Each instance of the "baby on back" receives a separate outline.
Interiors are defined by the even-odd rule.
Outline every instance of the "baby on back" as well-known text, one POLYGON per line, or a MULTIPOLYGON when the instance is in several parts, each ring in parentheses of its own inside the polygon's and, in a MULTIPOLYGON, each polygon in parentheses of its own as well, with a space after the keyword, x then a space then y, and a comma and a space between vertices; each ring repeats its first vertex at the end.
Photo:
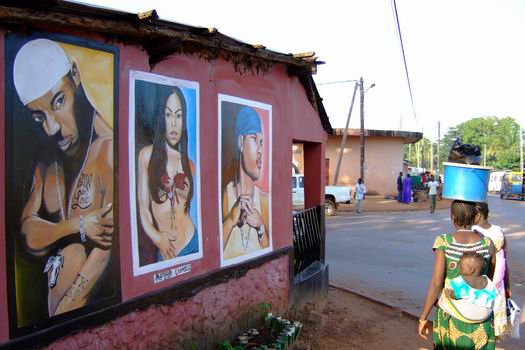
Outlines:
POLYGON ((459 262, 460 268, 460 275, 457 277, 448 281, 445 287, 444 293, 451 299, 460 299, 467 300, 474 305, 483 306, 490 309, 493 308, 497 292, 493 282, 485 275, 481 275, 484 263, 483 258, 479 253, 473 252, 465 252, 461 257, 459 262))

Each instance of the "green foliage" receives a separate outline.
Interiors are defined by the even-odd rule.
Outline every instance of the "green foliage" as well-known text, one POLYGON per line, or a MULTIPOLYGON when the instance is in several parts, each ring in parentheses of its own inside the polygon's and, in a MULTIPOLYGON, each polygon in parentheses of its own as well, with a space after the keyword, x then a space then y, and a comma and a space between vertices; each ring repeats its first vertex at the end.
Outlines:
MULTIPOLYGON (((437 159, 437 142, 432 145, 434 157, 434 168, 438 163, 440 169, 443 169, 442 163, 448 161, 448 156, 452 145, 455 139, 460 138, 462 142, 479 146, 486 159, 486 165, 499 169, 519 170, 520 153, 519 150, 520 141, 519 136, 519 124, 511 117, 499 118, 491 116, 474 118, 450 128, 440 141, 440 152, 439 159, 437 159)), ((417 165, 416 152, 416 148, 420 147, 420 161, 421 167, 430 168, 429 151, 431 143, 426 137, 418 142, 419 146, 413 145, 405 145, 405 159, 409 160, 411 165, 417 165)))
POLYGON ((257 306, 259 310, 262 314, 266 314, 271 311, 272 311, 272 304, 267 302, 261 302, 257 304, 257 306))
POLYGON ((445 136, 443 140, 444 157, 447 157, 455 137, 459 136, 462 142, 479 146, 482 152, 485 152, 485 144, 486 146, 486 165, 494 167, 496 169, 507 169, 518 170, 520 153, 519 150, 519 124, 511 117, 500 118, 492 117, 478 117, 460 124, 450 130, 445 136))
POLYGON ((418 166, 418 152, 419 154, 419 167, 430 169, 431 167, 431 160, 434 159, 434 167, 436 167, 436 163, 437 147, 435 143, 432 143, 430 139, 423 137, 420 141, 415 144, 409 145, 405 145, 404 150, 404 159, 409 161, 412 166, 418 166))
POLYGON ((184 342, 183 340, 183 349, 186 350, 198 350, 197 346, 194 342, 189 340, 185 340, 184 342))
POLYGON ((244 347, 240 346, 234 346, 228 341, 226 340, 220 343, 219 342, 217 349, 220 350, 244 350, 244 347))

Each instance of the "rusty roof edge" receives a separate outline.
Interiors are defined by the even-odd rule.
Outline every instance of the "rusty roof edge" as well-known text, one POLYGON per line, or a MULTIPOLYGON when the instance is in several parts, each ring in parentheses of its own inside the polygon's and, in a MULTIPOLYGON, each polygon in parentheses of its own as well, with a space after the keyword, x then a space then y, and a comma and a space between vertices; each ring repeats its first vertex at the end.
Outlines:
POLYGON ((75 2, 71 2, 56 0, 29 0, 27 1, 3 1, 0 5, 4 10, 0 17, 0 21, 7 23, 23 23, 24 19, 39 24, 57 23, 63 25, 69 24, 73 28, 82 28, 83 21, 74 21, 70 16, 88 17, 95 23, 100 24, 100 27, 90 29, 102 34, 127 35, 134 35, 138 37, 146 36, 171 37, 197 43, 210 49, 220 49, 242 54, 249 56, 297 67, 294 75, 305 75, 314 71, 317 65, 316 61, 295 57, 291 54, 285 54, 263 48, 257 48, 252 45, 223 34, 217 31, 209 31, 208 28, 192 26, 155 18, 140 20, 137 14, 130 13, 112 9, 75 2), (45 21, 39 19, 43 13, 54 14, 60 13, 68 16, 65 18, 46 18, 45 21), (116 24, 125 25, 119 33, 116 24), (102 22, 116 22, 112 26, 102 22), (4 8, 10 8, 11 11, 6 12, 4 8), (18 17, 16 13, 18 8, 20 12, 18 17))
MULTIPOLYGON (((365 136, 388 137, 394 137, 403 138, 405 143, 413 143, 417 142, 423 138, 423 133, 421 132, 410 131, 394 130, 385 130, 369 129, 365 129, 364 132, 365 136)), ((353 136, 360 136, 360 129, 352 128, 348 128, 348 135, 353 136)), ((334 131, 334 135, 343 135, 345 128, 335 128, 334 131)))
POLYGON ((334 129, 333 129, 323 103, 323 99, 320 95, 317 88, 314 80, 312 76, 311 75, 307 78, 309 78, 316 101, 317 109, 320 119, 324 129, 327 133, 328 134, 333 135, 334 133, 334 129))
POLYGON ((23 2, 8 0, 0 2, 0 25, 12 25, 21 27, 25 30, 53 24, 79 30, 89 28, 90 32, 95 32, 110 41, 115 40, 128 44, 141 46, 149 55, 151 67, 173 53, 181 42, 200 47, 210 52, 210 57, 216 55, 237 64, 235 55, 243 55, 252 61, 246 64, 258 72, 268 68, 264 64, 283 64, 287 66, 287 71, 290 76, 297 76, 304 87, 308 98, 314 109, 319 115, 323 128, 328 134, 332 134, 333 130, 312 76, 316 71, 317 65, 325 62, 315 60, 318 58, 312 55, 299 55, 304 57, 296 57, 292 54, 284 54, 254 45, 249 44, 223 34, 212 28, 197 27, 156 18, 156 14, 140 20, 138 14, 129 13, 100 6, 57 0, 28 0, 23 2), (164 43, 162 49, 155 50, 155 41, 173 39, 164 43), (225 56, 219 51, 230 52, 225 56))

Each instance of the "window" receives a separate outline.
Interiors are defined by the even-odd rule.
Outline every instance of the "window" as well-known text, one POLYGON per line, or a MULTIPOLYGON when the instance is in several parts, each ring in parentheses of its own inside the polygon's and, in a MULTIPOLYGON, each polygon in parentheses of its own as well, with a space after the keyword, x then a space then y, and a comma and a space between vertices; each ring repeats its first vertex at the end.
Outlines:
POLYGON ((294 177, 292 177, 292 189, 297 187, 297 179, 294 177))
POLYGON ((300 176, 302 177, 299 177, 299 188, 304 188, 304 177, 300 176))

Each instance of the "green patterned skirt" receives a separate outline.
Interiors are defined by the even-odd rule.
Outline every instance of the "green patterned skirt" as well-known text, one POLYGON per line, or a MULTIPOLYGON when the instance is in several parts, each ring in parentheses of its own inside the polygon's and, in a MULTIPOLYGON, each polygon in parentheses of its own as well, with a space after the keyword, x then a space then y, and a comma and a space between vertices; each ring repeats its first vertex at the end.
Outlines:
POLYGON ((452 317, 440 308, 437 308, 435 313, 433 334, 434 344, 434 349, 461 350, 495 350, 495 339, 493 315, 483 322, 474 324, 463 322, 452 317))

